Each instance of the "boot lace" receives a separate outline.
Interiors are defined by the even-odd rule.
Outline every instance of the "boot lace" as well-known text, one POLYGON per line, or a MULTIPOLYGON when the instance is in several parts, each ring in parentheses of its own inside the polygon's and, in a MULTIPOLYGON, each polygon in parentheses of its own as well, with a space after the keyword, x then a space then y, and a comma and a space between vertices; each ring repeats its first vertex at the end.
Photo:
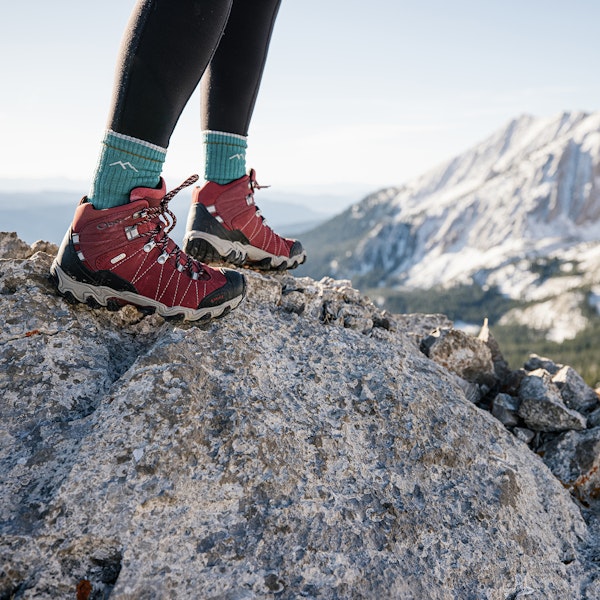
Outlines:
POLYGON ((145 209, 142 221, 138 224, 151 223, 157 223, 155 228, 140 235, 151 238, 145 247, 151 249, 156 246, 163 252, 157 259, 159 263, 164 264, 170 257, 174 257, 177 268, 180 272, 187 271, 195 280, 207 274, 201 263, 184 253, 174 241, 168 235, 176 225, 177 219, 174 213, 169 209, 168 204, 177 193, 199 180, 198 175, 192 175, 183 182, 176 188, 167 193, 161 200, 158 206, 145 209), (171 249, 167 248, 171 242, 171 249))
POLYGON ((249 180, 248 184, 249 192, 246 196, 246 203, 249 205, 254 205, 255 211, 256 216, 260 217, 262 221, 264 228, 271 229, 267 224, 266 219, 262 214, 254 199, 254 191, 256 190, 265 189, 271 187, 268 185, 262 186, 257 182, 254 169, 252 169, 249 175, 249 180))

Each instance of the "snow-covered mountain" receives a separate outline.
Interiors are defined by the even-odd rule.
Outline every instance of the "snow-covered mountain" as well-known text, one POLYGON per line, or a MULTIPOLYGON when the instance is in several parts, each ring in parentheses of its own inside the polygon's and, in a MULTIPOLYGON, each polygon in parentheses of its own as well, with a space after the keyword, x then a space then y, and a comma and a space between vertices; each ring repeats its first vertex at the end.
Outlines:
POLYGON ((307 246, 316 260, 310 274, 326 274, 365 282, 369 286, 422 288, 474 283, 482 287, 495 286, 509 297, 542 305, 543 301, 562 302, 560 306, 516 312, 506 318, 548 329, 547 325, 552 324, 551 338, 564 339, 584 327, 584 322, 577 324, 576 308, 587 300, 596 304, 600 295, 600 113, 569 112, 550 118, 520 117, 473 148, 404 186, 382 190, 369 196, 307 237, 307 246), (567 316, 567 329, 558 325, 559 313, 567 316))

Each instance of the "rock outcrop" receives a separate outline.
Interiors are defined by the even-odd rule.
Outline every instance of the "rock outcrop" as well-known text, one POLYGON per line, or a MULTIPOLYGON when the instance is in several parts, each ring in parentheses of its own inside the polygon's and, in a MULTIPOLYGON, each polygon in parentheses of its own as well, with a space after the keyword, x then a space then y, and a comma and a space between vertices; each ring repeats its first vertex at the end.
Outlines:
POLYGON ((473 338, 465 333, 448 328, 436 329, 421 340, 420 349, 433 360, 450 371, 467 398, 479 407, 488 411, 519 439, 529 445, 532 450, 541 456, 553 473, 584 508, 592 510, 586 515, 595 522, 600 511, 600 390, 593 390, 573 368, 555 362, 548 358, 531 355, 522 368, 512 372, 502 357, 500 350, 485 321, 479 337, 473 338), (490 356, 494 365, 490 369, 490 356))
MULTIPOLYGON (((498 351, 485 352, 485 378, 460 362, 460 375, 450 369, 458 335, 450 334, 443 367, 419 350, 432 330, 451 330, 451 323, 441 315, 392 315, 382 312, 346 282, 249 273, 249 297, 239 309, 222 320, 204 325, 165 321, 128 306, 116 313, 66 303, 47 280, 52 247, 24 248, 14 236, 0 237, 0 452, 0 598, 150 599, 155 598, 250 599, 254 598, 531 599, 599 598, 595 528, 586 525, 587 510, 535 452, 544 437, 572 434, 535 432, 530 447, 489 412, 493 398, 523 426, 516 397, 527 371, 497 379, 498 351), (466 397, 465 390, 476 389, 477 405, 466 397)), ((582 404, 571 398, 564 407, 573 411, 582 404)), ((588 396, 584 410, 595 410, 588 396)))

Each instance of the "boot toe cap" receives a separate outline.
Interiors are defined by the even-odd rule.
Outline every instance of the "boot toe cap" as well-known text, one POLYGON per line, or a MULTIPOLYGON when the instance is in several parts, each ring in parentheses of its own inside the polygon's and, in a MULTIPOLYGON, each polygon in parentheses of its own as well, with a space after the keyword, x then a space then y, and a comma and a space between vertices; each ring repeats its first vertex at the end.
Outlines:
POLYGON ((243 274, 235 270, 223 268, 218 270, 225 276, 225 283, 203 299, 198 308, 204 308, 217 306, 238 298, 246 296, 246 280, 243 274))
POLYGON ((290 258, 301 255, 304 251, 303 247, 300 241, 296 240, 295 239, 289 251, 290 258))

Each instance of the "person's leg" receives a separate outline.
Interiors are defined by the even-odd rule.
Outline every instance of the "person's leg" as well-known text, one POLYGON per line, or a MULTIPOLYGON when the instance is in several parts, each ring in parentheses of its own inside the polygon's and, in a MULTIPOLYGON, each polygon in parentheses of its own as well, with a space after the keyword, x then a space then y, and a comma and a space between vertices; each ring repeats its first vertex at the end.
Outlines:
POLYGON ((135 7, 123 40, 116 75, 112 106, 98 164, 88 199, 97 208, 107 208, 128 202, 130 190, 137 186, 154 187, 158 185, 170 138, 179 117, 211 59, 224 30, 231 8, 232 0, 140 0, 135 7))
MULTIPOLYGON (((211 269, 185 255, 168 236, 175 216, 168 210, 168 202, 181 187, 168 194, 161 178, 162 165, 171 134, 184 107, 212 56, 229 14, 232 0, 142 0, 136 5, 123 45, 117 75, 113 105, 90 197, 82 200, 51 269, 51 274, 60 292, 65 296, 94 305, 110 305, 130 303, 153 310, 164 316, 182 316, 191 320, 219 316, 238 305, 245 293, 244 277, 235 271, 211 269)), ((184 183, 191 186, 197 176, 184 183)))
POLYGON ((253 171, 247 176, 245 158, 248 131, 263 73, 272 32, 281 0, 257 0, 253 2, 234 0, 230 16, 223 36, 201 82, 202 98, 201 124, 205 153, 205 185, 195 190, 184 243, 186 251, 202 260, 224 260, 238 265, 247 264, 267 269, 279 269, 292 268, 304 262, 306 255, 299 241, 281 238, 267 226, 254 204, 253 191, 258 188, 253 171))
POLYGON ((226 184, 246 174, 245 154, 248 131, 263 73, 273 29, 281 0, 260 0, 252 2, 235 0, 224 34, 201 82, 201 126, 203 133, 205 152, 205 180, 226 184))

